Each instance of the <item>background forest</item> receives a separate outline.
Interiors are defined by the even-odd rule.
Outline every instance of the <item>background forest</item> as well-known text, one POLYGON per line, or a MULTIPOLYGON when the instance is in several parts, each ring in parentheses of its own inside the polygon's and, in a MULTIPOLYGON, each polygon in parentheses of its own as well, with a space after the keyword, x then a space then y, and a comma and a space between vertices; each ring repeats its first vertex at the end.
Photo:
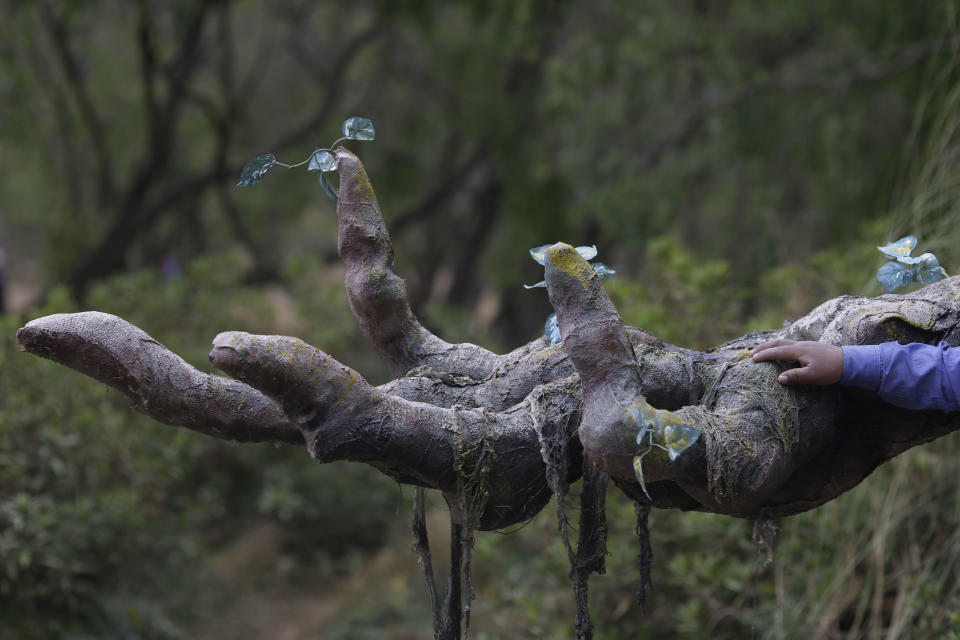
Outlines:
MULTIPOLYGON (((297 335, 380 383, 388 377, 347 310, 336 249, 336 214, 312 174, 276 170, 256 189, 234 188, 244 162, 266 152, 295 162, 336 137, 343 118, 361 114, 376 124, 377 141, 353 145, 373 179, 417 313, 440 336, 507 350, 537 336, 550 309, 546 294, 521 287, 543 277, 526 250, 553 241, 599 245, 600 259, 618 272, 605 282, 625 321, 682 346, 707 348, 754 328, 773 328, 838 294, 881 294, 873 275, 884 259, 874 246, 913 232, 952 274, 960 268, 960 6, 953 0, 744 1, 510 0, 485 2, 408 0, 300 1, 0 1, 0 247, 6 258, 0 331, 0 638, 422 638, 431 635, 429 604, 408 528, 412 491, 363 466, 312 464, 304 449, 231 444, 153 423, 130 410, 121 395, 59 366, 19 353, 13 333, 31 317, 91 308, 122 315, 204 370, 211 338, 226 329, 297 335)), ((632 504, 611 490, 608 574, 591 581, 592 614, 601 638, 960 638, 960 435, 900 455, 838 501, 783 521, 771 562, 751 544, 751 523, 721 516, 655 511, 651 516, 655 588, 643 613, 633 603, 639 573, 632 504)), ((573 597, 552 507, 520 529, 477 536, 473 638, 565 638, 573 635, 573 597)), ((445 548, 445 506, 435 494, 430 524, 436 550, 445 548)))

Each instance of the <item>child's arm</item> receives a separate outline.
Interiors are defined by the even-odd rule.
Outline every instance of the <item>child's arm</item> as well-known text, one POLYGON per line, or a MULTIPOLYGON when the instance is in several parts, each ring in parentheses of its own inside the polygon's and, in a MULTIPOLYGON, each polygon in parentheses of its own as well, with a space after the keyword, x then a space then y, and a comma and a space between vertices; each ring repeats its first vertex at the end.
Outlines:
POLYGON ((760 345, 750 353, 755 361, 778 360, 800 361, 801 367, 784 372, 778 379, 784 384, 827 384, 835 382, 869 389, 891 404, 912 409, 939 409, 945 411, 960 411, 960 348, 952 348, 942 341, 938 346, 915 343, 904 345, 894 342, 877 345, 859 345, 840 347, 807 341, 799 342, 782 340, 760 345))

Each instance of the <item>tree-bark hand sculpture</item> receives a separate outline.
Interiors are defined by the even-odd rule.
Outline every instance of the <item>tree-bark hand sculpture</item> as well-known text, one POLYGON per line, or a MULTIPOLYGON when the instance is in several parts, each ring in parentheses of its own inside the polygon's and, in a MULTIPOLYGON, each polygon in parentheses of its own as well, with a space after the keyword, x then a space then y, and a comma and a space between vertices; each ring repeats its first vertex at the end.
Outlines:
POLYGON ((779 517, 811 509, 855 486, 883 461, 960 427, 960 416, 933 411, 911 412, 884 404, 872 393, 846 388, 787 388, 776 382, 783 365, 751 362, 748 348, 778 337, 846 344, 876 343, 891 340, 960 343, 960 278, 949 278, 908 295, 887 295, 872 299, 846 296, 831 300, 781 330, 752 333, 704 353, 676 347, 623 323, 591 267, 568 245, 556 244, 546 252, 546 283, 564 341, 553 347, 541 338, 502 356, 471 344, 449 344, 425 329, 410 309, 403 280, 393 270, 393 249, 372 188, 357 156, 339 149, 339 251, 346 267, 346 289, 353 315, 397 379, 378 388, 321 351, 294 338, 230 332, 217 335, 209 358, 235 380, 201 373, 134 326, 114 316, 93 312, 43 317, 30 322, 17 333, 25 351, 59 362, 117 388, 130 399, 133 408, 159 421, 230 440, 304 443, 317 461, 350 460, 368 463, 399 481, 443 491, 458 527, 496 529, 530 518, 593 463, 631 497, 647 506, 700 510, 751 518, 779 517), (668 425, 699 433, 695 443, 674 459, 636 435, 646 425, 655 444, 668 425), (642 463, 645 489, 638 484, 633 458, 650 448, 642 463))

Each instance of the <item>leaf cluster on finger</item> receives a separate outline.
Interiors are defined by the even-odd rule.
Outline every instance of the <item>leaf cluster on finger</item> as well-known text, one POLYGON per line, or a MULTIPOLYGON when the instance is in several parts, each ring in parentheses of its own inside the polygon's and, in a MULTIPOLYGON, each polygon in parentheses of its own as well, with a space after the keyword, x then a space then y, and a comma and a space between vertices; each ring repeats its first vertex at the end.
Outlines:
POLYGON ((322 187, 335 205, 338 201, 338 193, 326 178, 325 173, 336 171, 338 167, 338 162, 333 150, 338 144, 346 140, 371 141, 375 139, 375 129, 371 120, 363 117, 353 116, 344 121, 341 128, 343 135, 326 148, 316 148, 307 159, 295 164, 287 164, 279 161, 273 153, 259 156, 248 162, 243 168, 237 186, 252 186, 262 182, 268 171, 275 166, 291 169, 307 164, 307 171, 318 171, 318 180, 322 187))

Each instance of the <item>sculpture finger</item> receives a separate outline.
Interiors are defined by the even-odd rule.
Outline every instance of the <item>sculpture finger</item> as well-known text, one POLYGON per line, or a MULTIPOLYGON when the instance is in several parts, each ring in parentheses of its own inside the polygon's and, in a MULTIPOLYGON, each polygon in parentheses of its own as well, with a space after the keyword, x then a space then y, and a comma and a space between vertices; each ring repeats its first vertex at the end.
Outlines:
POLYGON ((338 249, 346 268, 346 289, 350 307, 362 328, 394 375, 400 376, 417 367, 424 366, 440 371, 462 374, 478 380, 484 379, 500 367, 514 363, 531 351, 547 347, 545 340, 537 340, 508 354, 501 356, 479 346, 467 343, 454 344, 446 342, 423 327, 409 306, 405 281, 394 272, 394 251, 375 194, 362 164, 354 154, 343 148, 336 151, 340 180, 338 210, 339 226, 338 249))
POLYGON ((97 379, 122 392, 130 400, 132 408, 162 423, 186 428, 220 438, 239 441, 263 441, 302 444, 302 435, 275 403, 254 389, 231 379, 200 372, 137 327, 116 316, 98 312, 49 315, 32 321, 17 332, 17 338, 25 351, 54 361, 97 379))
POLYGON ((673 480, 697 473, 702 466, 702 456, 694 452, 678 461, 677 456, 696 442, 700 432, 674 413, 654 408, 648 404, 642 390, 642 380, 634 349, 618 313, 591 265, 570 245, 559 243, 547 249, 545 264, 547 288, 557 316, 564 348, 579 373, 584 395, 584 410, 579 432, 582 445, 595 464, 620 481, 637 481, 646 493, 644 480, 673 480), (646 472, 637 464, 638 456, 646 457, 646 472))
POLYGON ((570 245, 559 243, 548 249, 545 264, 546 281, 551 302, 556 312, 564 348, 580 375, 586 396, 604 389, 615 397, 625 400, 639 392, 639 374, 633 348, 617 311, 592 267, 570 245))

